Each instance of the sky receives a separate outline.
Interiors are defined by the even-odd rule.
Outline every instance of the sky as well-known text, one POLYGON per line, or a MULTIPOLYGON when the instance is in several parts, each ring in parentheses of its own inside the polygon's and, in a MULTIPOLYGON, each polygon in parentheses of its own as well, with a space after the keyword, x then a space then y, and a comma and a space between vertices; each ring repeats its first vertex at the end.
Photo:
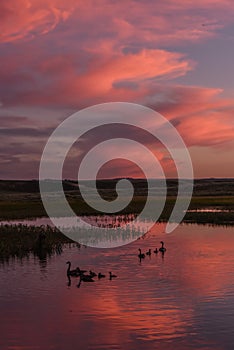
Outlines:
MULTIPOLYGON (((11 0, 0 2, 0 133, 1 137, 0 152, 0 179, 27 179, 38 178, 38 171, 42 152, 49 137, 55 128, 70 115, 86 107, 107 102, 128 102, 140 104, 161 113, 177 130, 183 139, 190 153, 196 178, 213 177, 234 177, 233 151, 234 147, 234 58, 234 4, 232 0, 163 0, 128 0, 124 1, 104 0, 95 1, 59 0, 11 0)), ((69 153, 64 166, 64 177, 75 178, 77 174, 77 167, 85 153, 96 141, 100 142, 107 139, 111 132, 107 129, 91 131, 78 140, 69 153)), ((135 165, 122 159, 118 159, 118 152, 113 149, 113 163, 110 162, 99 171, 102 177, 128 176, 141 177, 143 172, 135 165)), ((166 150, 150 138, 146 141, 160 161, 163 169, 168 177, 176 177, 176 170, 166 150)), ((126 130, 127 137, 142 139, 142 135, 133 130, 126 130)))

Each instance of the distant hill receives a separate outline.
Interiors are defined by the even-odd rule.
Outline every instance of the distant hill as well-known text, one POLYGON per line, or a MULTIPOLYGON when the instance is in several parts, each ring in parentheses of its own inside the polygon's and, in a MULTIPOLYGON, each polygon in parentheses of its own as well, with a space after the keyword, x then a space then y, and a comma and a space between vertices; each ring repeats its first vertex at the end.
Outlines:
MULTIPOLYGON (((194 180, 194 196, 234 196, 234 179, 217 179, 198 179, 194 180)), ((0 193, 39 193, 39 180, 0 180, 0 193)), ((97 188, 102 192, 110 192, 115 191, 116 184, 119 179, 109 179, 105 180, 97 180, 97 188)), ((132 183, 135 189, 135 194, 140 195, 146 195, 147 191, 147 181, 144 179, 129 179, 132 183)), ((68 192, 73 191, 79 192, 79 189, 77 181, 71 180, 64 180, 63 185, 64 191, 68 192)), ((177 195, 178 179, 168 179, 167 182, 168 195, 175 196, 177 195)), ((82 181, 80 184, 87 187, 93 187, 96 181, 82 181)), ((50 182, 50 189, 52 192, 56 190, 56 180, 50 182)), ((155 188, 159 188, 163 180, 153 180, 153 185, 155 182, 155 188)))
MULTIPOLYGON (((15 193, 39 193, 39 181, 37 180, 0 180, 0 192, 5 192, 10 193, 14 192, 15 193)), ((63 187, 65 191, 69 191, 74 190, 75 186, 71 183, 69 182, 63 181, 63 187)), ((55 185, 53 188, 53 181, 51 181, 51 191, 55 191, 55 185)))

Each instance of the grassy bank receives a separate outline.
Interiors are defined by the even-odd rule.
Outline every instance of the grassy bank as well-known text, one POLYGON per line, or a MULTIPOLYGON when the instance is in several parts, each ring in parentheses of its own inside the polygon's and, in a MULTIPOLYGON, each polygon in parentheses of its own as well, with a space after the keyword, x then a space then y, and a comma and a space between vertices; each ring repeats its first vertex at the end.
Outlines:
MULTIPOLYGON (((214 213, 210 213, 188 212, 183 220, 188 222, 215 223, 233 223, 234 199, 234 179, 199 179, 194 181, 194 186, 193 197, 190 204, 189 210, 198 210, 204 208, 227 210, 230 212, 214 213)), ((8 220, 30 218, 48 216, 41 201, 39 189, 39 184, 37 180, 29 181, 14 181, 0 180, 0 220, 8 220)), ((68 201, 78 216, 87 215, 102 214, 87 205, 82 199, 77 182, 75 181, 63 180, 63 187, 68 201)), ((141 212, 145 204, 147 193, 147 184, 145 180, 139 179, 131 179, 134 189, 134 198, 128 206, 121 212, 122 214, 137 213, 141 212)), ((169 179, 167 182, 167 199, 165 207, 161 215, 160 220, 167 221, 175 204, 178 188, 178 180, 169 179)), ((111 180, 98 180, 96 184, 100 195, 105 199, 110 201, 116 198, 116 192, 115 190, 118 179, 111 180)), ((55 216, 69 216, 64 211, 56 195, 56 181, 49 181, 50 185, 48 194, 51 201, 53 201, 56 207, 55 216)), ((154 204, 153 209, 160 206, 159 198, 161 191, 161 180, 154 180, 155 192, 155 196, 153 199, 154 204)), ((91 181, 85 181, 81 183, 88 191, 95 183, 91 181)))
POLYGON ((64 244, 74 244, 69 238, 64 235, 57 229, 49 226, 43 227, 28 226, 19 224, 20 225, 0 225, 0 261, 6 261, 13 257, 14 258, 22 258, 28 256, 31 252, 40 259, 45 259, 49 256, 56 254, 61 254, 63 249, 64 244))
MULTIPOLYGON (((198 210, 203 208, 231 210, 230 212, 218 213, 187 213, 185 217, 185 221, 196 222, 202 221, 203 223, 206 218, 210 224, 215 221, 224 222, 233 222, 234 196, 207 196, 203 197, 193 197, 189 207, 190 210, 198 210)), ((39 198, 37 201, 24 200, 20 201, 12 201, 10 200, 0 201, 0 220, 8 220, 30 218, 47 216, 46 212, 39 198)), ((76 199, 70 198, 69 202, 74 211, 79 215, 93 215, 98 213, 97 211, 90 207, 81 199, 76 199)), ((121 213, 125 214, 134 213, 139 213, 144 206, 146 198, 145 196, 137 196, 121 213)), ((166 204, 160 219, 163 220, 167 220, 175 204, 176 197, 172 196, 167 198, 166 204)), ((58 209, 56 211, 57 215, 62 216, 67 216, 60 206, 58 200, 54 203, 58 209)), ((160 204, 158 200, 154 198, 154 206, 156 207, 160 204)))

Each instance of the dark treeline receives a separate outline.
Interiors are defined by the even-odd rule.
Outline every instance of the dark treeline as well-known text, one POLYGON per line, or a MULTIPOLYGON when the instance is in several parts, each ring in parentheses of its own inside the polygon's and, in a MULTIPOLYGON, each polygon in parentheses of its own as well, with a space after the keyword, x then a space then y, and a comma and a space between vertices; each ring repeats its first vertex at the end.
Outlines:
MULTIPOLYGON (((209 178, 207 179, 194 179, 194 187, 193 196, 234 196, 234 179, 217 179, 209 178)), ((0 193, 39 193, 39 180, 0 180, 0 193)), ((92 187, 96 184, 101 194, 110 194, 115 191, 116 185, 119 179, 111 179, 92 181, 82 181, 81 184, 88 187, 92 187)), ((136 195, 146 195, 148 190, 147 181, 144 179, 136 179, 128 178, 133 184, 136 195)), ((63 188, 65 192, 79 192, 79 187, 77 181, 66 179, 63 182, 63 188)), ((178 187, 178 179, 167 179, 167 195, 172 196, 176 196, 178 187)), ((49 188, 51 192, 56 191, 56 180, 50 180, 50 184, 49 188)), ((156 180, 152 180, 155 187, 160 189, 163 181, 154 179, 156 180)))

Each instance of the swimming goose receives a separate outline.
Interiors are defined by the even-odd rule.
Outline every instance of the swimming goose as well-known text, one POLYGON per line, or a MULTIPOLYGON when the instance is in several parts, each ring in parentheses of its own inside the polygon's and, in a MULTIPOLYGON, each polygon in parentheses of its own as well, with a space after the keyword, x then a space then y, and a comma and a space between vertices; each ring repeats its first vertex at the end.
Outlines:
POLYGON ((113 274, 111 273, 113 272, 109 272, 110 277, 109 277, 111 281, 112 278, 116 278, 117 276, 113 274))
POLYGON ((141 249, 140 248, 138 249, 139 251, 138 257, 141 259, 145 258, 145 254, 143 253, 141 253, 141 249))
POLYGON ((159 251, 164 253, 166 250, 166 248, 164 246, 164 242, 162 241, 160 242, 162 246, 159 248, 159 251))
POLYGON ((84 281, 85 282, 93 282, 95 281, 91 278, 93 277, 89 275, 85 275, 83 274, 81 275, 80 276, 80 280, 84 281))
POLYGON ((158 253, 158 249, 156 248, 154 251, 155 255, 156 254, 158 253))
POLYGON ((89 273, 91 277, 94 277, 98 275, 94 272, 90 270, 89 273))
POLYGON ((106 276, 104 275, 99 272, 98 275, 98 279, 104 278, 106 276))
POLYGON ((71 263, 72 262, 68 261, 65 263, 68 264, 67 272, 67 276, 72 276, 77 277, 78 275, 77 269, 73 270, 71 270, 71 263))
POLYGON ((146 255, 151 256, 151 249, 149 249, 147 253, 146 251, 146 255))
POLYGON ((84 274, 84 273, 88 271, 86 270, 82 270, 78 267, 76 268, 78 275, 84 274))

